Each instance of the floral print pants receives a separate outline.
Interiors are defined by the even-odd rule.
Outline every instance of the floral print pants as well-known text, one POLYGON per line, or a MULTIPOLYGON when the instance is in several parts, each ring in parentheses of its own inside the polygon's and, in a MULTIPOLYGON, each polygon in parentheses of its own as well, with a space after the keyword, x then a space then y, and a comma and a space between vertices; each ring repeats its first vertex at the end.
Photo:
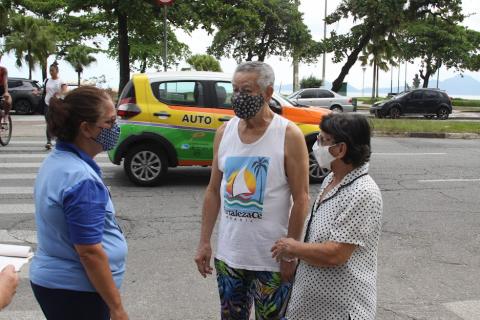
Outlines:
POLYGON ((248 320, 250 316, 250 312, 253 301, 255 304, 255 316, 256 320, 261 320, 280 319, 282 315, 284 303, 291 287, 291 283, 282 283, 280 275, 280 272, 260 271, 252 271, 248 270, 231 268, 223 261, 215 259, 215 265, 219 292, 221 303, 221 319, 236 320, 248 320))

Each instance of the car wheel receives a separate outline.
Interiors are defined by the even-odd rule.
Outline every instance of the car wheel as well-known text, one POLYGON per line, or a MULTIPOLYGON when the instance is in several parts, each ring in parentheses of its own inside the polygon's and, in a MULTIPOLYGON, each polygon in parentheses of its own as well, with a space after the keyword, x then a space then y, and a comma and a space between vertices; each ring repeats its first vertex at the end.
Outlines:
POLYGON ((160 184, 168 169, 168 163, 167 158, 161 147, 154 145, 147 145, 140 145, 128 151, 125 157, 124 169, 129 179, 138 186, 154 186, 160 184))
POLYGON ((449 110, 445 107, 440 107, 437 112, 437 118, 441 120, 445 120, 448 119, 449 115, 449 110))
POLYGON ((20 99, 15 102, 13 108, 15 110, 16 114, 24 115, 32 113, 33 111, 32 105, 28 100, 24 99, 20 99))
POLYGON ((378 119, 383 118, 385 117, 378 111, 375 111, 375 118, 380 118, 378 119))
POLYGON ((335 106, 331 106, 330 110, 335 113, 342 113, 343 111, 342 107, 337 105, 333 105, 335 106))
POLYGON ((321 168, 316 160, 312 150, 313 144, 317 142, 315 141, 308 146, 309 156, 309 181, 312 183, 319 183, 323 181, 330 171, 330 170, 323 168, 321 168))
POLYGON ((389 114, 392 119, 396 119, 400 117, 400 109, 397 107, 393 107, 389 110, 389 114))

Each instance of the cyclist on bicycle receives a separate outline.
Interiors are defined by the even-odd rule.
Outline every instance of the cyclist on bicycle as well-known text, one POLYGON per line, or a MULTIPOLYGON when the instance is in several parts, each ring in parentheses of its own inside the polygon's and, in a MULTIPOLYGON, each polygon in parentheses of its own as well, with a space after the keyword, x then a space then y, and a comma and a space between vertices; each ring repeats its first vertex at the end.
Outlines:
MULTIPOLYGON (((1 66, 0 67, 0 97, 3 97, 4 101, 3 106, 5 116, 6 114, 7 116, 11 108, 11 97, 9 93, 8 92, 8 72, 6 68, 1 66)), ((0 62, 2 57, 2 53, 0 51, 0 62)))

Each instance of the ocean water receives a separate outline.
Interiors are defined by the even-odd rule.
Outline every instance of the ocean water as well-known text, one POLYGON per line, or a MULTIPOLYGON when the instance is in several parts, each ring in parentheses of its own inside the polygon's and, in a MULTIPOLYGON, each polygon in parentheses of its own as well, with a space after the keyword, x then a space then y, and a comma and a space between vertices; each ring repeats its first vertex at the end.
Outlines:
MULTIPOLYGON (((452 94, 448 93, 450 97, 454 98, 458 98, 470 100, 480 100, 480 95, 462 95, 452 94)), ((362 93, 360 92, 348 92, 347 95, 351 97, 362 97, 362 93)), ((371 92, 365 92, 364 97, 369 97, 371 96, 371 92)), ((386 93, 379 93, 379 95, 384 96, 386 96, 386 93)))

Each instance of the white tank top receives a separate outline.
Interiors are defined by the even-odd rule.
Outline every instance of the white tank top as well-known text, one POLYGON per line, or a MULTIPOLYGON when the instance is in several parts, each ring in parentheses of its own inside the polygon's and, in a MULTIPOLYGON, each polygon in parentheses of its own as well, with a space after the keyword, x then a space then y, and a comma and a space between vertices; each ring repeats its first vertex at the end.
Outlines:
POLYGON ((218 155, 218 167, 223 173, 223 177, 220 191, 221 204, 219 212, 220 218, 216 258, 225 262, 231 267, 256 271, 279 271, 279 265, 271 256, 270 250, 276 240, 287 235, 287 231, 290 211, 292 204, 291 192, 285 175, 284 156, 285 134, 289 121, 275 114, 271 122, 262 137, 250 144, 245 144, 241 142, 238 132, 239 117, 234 117, 228 122, 219 146, 218 155))

